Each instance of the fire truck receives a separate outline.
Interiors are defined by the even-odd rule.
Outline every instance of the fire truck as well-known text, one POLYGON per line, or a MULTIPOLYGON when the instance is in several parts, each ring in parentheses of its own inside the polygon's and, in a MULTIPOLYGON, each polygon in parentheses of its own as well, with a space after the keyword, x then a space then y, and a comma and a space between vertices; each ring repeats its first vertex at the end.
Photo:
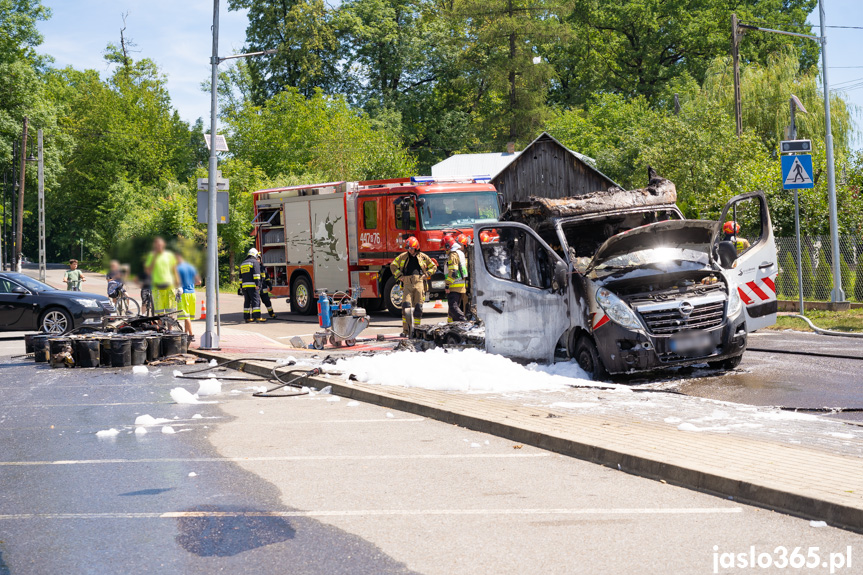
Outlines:
POLYGON ((254 193, 256 247, 262 253, 262 261, 273 282, 272 295, 289 297, 292 312, 311 315, 316 309, 316 290, 326 290, 330 292, 361 289, 362 305, 370 310, 385 308, 395 317, 401 314, 402 295, 400 286, 390 272, 389 265, 398 254, 404 251, 405 240, 412 235, 419 240, 420 249, 438 262, 440 270, 429 281, 429 299, 439 299, 446 289, 442 272, 446 257, 442 238, 447 234, 465 233, 471 237, 474 223, 496 222, 500 214, 500 200, 487 175, 467 178, 443 178, 421 177, 353 182, 335 182, 261 190, 254 193))

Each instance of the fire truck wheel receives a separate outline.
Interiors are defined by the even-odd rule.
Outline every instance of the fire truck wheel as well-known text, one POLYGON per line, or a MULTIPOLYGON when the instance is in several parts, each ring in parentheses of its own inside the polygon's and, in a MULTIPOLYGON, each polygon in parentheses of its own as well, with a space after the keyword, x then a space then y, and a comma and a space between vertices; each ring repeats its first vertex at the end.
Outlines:
POLYGON ((315 308, 315 304, 310 282, 308 278, 304 276, 300 276, 294 280, 292 285, 290 306, 293 312, 302 315, 308 315, 312 314, 315 308))
POLYGON ((395 279, 397 278, 391 276, 387 281, 385 285, 383 297, 386 307, 392 317, 401 317, 402 313, 402 289, 401 284, 395 279))

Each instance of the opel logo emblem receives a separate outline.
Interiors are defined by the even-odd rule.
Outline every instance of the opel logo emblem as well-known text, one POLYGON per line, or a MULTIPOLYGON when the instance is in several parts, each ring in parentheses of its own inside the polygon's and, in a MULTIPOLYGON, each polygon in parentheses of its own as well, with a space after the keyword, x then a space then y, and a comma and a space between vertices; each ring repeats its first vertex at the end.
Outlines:
POLYGON ((679 305, 679 309, 680 313, 684 316, 688 316, 693 312, 694 306, 690 302, 684 301, 679 305))

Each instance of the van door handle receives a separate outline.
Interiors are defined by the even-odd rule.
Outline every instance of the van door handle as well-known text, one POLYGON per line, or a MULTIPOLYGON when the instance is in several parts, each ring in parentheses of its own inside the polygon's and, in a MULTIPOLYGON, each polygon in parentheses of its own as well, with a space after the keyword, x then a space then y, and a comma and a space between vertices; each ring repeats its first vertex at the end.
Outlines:
POLYGON ((504 300, 483 300, 483 305, 492 309, 498 313, 503 315, 504 311, 503 310, 504 300))
POLYGON ((763 262, 759 267, 759 269, 767 269, 774 266, 774 263, 770 262, 763 262))

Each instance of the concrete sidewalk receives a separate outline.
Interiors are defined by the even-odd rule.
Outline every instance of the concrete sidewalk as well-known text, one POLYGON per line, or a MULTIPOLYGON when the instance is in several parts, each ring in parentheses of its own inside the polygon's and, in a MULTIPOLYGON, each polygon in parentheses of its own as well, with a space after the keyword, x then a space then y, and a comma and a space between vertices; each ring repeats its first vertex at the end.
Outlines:
MULTIPOLYGON (((863 533, 863 459, 838 453, 738 436, 688 433, 620 413, 599 415, 573 414, 546 408, 524 406, 500 399, 457 393, 346 382, 343 378, 323 376, 309 379, 304 384, 319 388, 330 385, 334 394, 430 418, 611 467, 630 473, 768 508, 812 519, 826 521, 832 525, 863 533)), ((240 368, 250 373, 269 376, 272 364, 251 361, 240 368)), ((198 353, 207 358, 232 359, 231 354, 198 353)))

